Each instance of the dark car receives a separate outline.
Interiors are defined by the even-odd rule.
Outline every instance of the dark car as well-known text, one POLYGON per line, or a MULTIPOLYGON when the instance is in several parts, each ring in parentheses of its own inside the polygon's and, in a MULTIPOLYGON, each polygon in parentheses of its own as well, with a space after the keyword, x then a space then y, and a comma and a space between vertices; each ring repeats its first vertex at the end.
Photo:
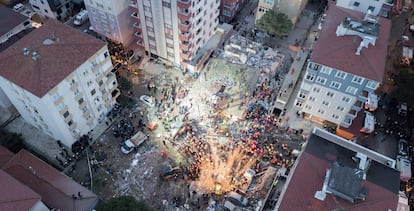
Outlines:
POLYGON ((409 157, 408 156, 409 147, 407 141, 403 140, 405 139, 400 139, 398 143, 398 154, 405 157, 409 157))

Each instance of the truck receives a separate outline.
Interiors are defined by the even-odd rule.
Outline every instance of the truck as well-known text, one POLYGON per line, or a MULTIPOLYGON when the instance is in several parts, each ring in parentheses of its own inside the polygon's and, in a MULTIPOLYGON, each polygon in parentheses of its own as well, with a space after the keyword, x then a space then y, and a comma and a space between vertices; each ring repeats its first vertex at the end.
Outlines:
POLYGON ((83 10, 79 12, 75 17, 74 21, 74 25, 79 26, 86 22, 89 18, 88 16, 88 12, 87 10, 83 10))
POLYGON ((147 140, 147 136, 142 132, 140 131, 135 134, 135 135, 128 139, 124 141, 121 145, 121 149, 122 153, 127 154, 128 154, 132 151, 138 147, 147 140))
POLYGON ((411 178, 411 163, 409 159, 403 156, 399 155, 398 155, 396 159, 396 168, 399 172, 400 170, 400 180, 406 182, 408 182, 411 178))

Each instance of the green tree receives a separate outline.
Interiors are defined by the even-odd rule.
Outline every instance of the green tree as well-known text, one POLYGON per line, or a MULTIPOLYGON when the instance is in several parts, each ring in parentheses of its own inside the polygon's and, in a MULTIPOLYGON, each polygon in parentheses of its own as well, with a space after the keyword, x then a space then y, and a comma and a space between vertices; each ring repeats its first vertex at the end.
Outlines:
POLYGON ((280 37, 288 35, 291 32, 293 25, 291 21, 286 14, 282 13, 275 12, 271 10, 267 12, 257 21, 256 27, 260 30, 268 33, 272 35, 276 35, 280 37))
POLYGON ((392 95, 398 99, 398 101, 405 102, 410 106, 414 106, 414 92, 411 90, 414 90, 414 70, 411 68, 404 68, 406 69, 401 69, 399 74, 396 78, 395 84, 397 88, 393 91, 392 95))
POLYGON ((134 197, 130 196, 121 196, 119 197, 110 199, 108 202, 100 203, 96 208, 97 211, 115 211, 113 210, 120 211, 152 211, 154 210, 147 205, 146 205, 144 201, 137 201, 134 197))

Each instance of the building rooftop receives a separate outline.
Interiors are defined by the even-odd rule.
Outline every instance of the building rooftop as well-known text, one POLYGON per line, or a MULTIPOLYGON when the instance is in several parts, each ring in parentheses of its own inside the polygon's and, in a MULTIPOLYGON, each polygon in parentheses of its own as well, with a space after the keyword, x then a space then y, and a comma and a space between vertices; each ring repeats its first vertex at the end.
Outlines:
POLYGON ((41 199, 48 207, 63 210, 90 210, 94 208, 98 201, 98 196, 85 188, 51 166, 25 150, 21 150, 10 159, 6 164, 1 167, 3 171, 13 177, 21 183, 27 186, 41 196, 41 199), (78 191, 82 195, 82 199, 73 199, 72 194, 78 197, 78 191))
POLYGON ((310 60, 317 63, 337 69, 375 81, 382 82, 385 69, 385 65, 391 26, 390 20, 380 17, 376 17, 377 25, 374 26, 380 29, 371 30, 371 34, 375 34, 379 30, 374 46, 363 47, 360 51, 360 55, 356 55, 356 52, 362 40, 359 36, 355 35, 336 36, 337 27, 347 18, 355 21, 356 20, 363 22, 365 14, 360 12, 336 6, 330 0, 329 8, 326 12, 326 18, 319 33, 319 37, 313 48, 313 51, 310 60))
POLYGON ((296 165, 288 181, 285 192, 281 194, 279 211, 292 210, 380 210, 385 210, 389 209, 394 210, 397 208, 399 188, 400 184, 398 171, 386 165, 379 161, 381 159, 387 160, 387 157, 371 152, 367 149, 341 138, 320 129, 314 129, 314 131, 309 137, 305 148, 297 161, 296 165), (335 194, 326 193, 326 197, 323 201, 315 198, 315 193, 322 190, 325 182, 325 176, 328 169, 335 169, 336 162, 342 167, 335 170, 332 178, 336 178, 337 182, 329 181, 330 185, 330 190, 334 189, 358 198, 353 203, 335 194), (366 180, 351 178, 356 181, 350 181, 349 174, 359 167, 355 160, 356 152, 364 153, 367 157, 372 159, 366 173, 366 180), (329 137, 333 137, 337 141, 344 141, 338 144, 334 141, 331 141, 329 137), (353 187, 345 187, 342 185, 343 181, 353 187), (366 194, 365 200, 357 197, 366 194), (315 131, 320 131, 317 133, 324 133, 324 135, 316 134, 315 131), (345 179, 343 175, 349 175, 345 179))
POLYGON ((105 43, 81 32, 81 31, 59 22, 59 21, 50 19, 41 27, 31 32, 0 53, 0 75, 10 81, 39 97, 43 96, 86 61, 99 50, 106 45, 105 43))
POLYGON ((18 25, 29 19, 29 18, 11 9, 0 4, 0 36, 2 36, 9 32, 18 25))
POLYGON ((24 185, 2 170, 0 170, 0 186, 2 187, 0 190, 0 210, 30 210, 40 200, 40 196, 28 187, 24 185))

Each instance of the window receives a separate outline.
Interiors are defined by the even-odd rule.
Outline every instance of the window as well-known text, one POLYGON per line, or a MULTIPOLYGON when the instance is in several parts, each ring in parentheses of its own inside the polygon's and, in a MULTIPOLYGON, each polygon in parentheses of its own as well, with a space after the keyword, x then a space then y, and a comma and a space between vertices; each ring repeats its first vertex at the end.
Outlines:
POLYGON ((373 81, 369 80, 366 85, 366 87, 372 89, 376 89, 378 86, 378 82, 373 81))
POLYGON ((64 118, 66 118, 70 115, 68 111, 66 111, 63 115, 64 118))
POLYGON ((322 105, 327 106, 329 106, 330 103, 328 101, 324 101, 323 100, 322 105))
POLYGON ((325 74, 330 75, 332 70, 331 68, 324 66, 322 67, 320 72, 325 74))
POLYGON ((349 97, 345 97, 345 95, 342 99, 342 101, 345 101, 343 102, 349 103, 350 102, 350 98, 349 97))
POLYGON ((84 102, 83 98, 80 98, 78 101, 79 105, 80 105, 84 102))
POLYGON ((350 86, 348 88, 347 86, 346 92, 351 94, 355 95, 358 89, 354 87, 350 86))
POLYGON ((94 89, 92 90, 90 91, 92 92, 90 92, 92 96, 96 93, 96 90, 94 89))
POLYGON ((340 106, 336 106, 338 107, 336 109, 340 111, 344 111, 344 107, 340 106))
POLYGON ((67 126, 71 126, 73 123, 71 119, 67 124, 69 125, 67 126))
POLYGON ((333 113, 332 118, 338 120, 339 118, 339 116, 335 114, 334 115, 333 113))
POLYGON ((320 109, 319 108, 317 112, 321 114, 324 114, 325 112, 325 110, 320 109))
POLYGON ((88 88, 90 85, 92 85, 92 81, 90 79, 87 83, 88 88))
POLYGON ((343 79, 345 79, 347 75, 347 73, 341 71, 337 71, 335 77, 343 79))
POLYGON ((295 105, 298 107, 302 107, 303 102, 301 101, 296 101, 295 105))
POLYGON ((332 98, 334 95, 334 93, 328 91, 327 94, 327 96, 332 98))
POLYGON ((369 6, 368 9, 369 11, 373 12, 375 9, 375 7, 373 6, 369 6))
POLYGON ((309 101, 314 102, 316 101, 316 98, 312 96, 310 96, 309 99, 309 101))
POLYGON ((108 51, 105 51, 104 53, 104 57, 107 58, 109 55, 108 51))
POLYGON ((361 4, 359 2, 355 2, 354 1, 353 6, 357 7, 361 4))
POLYGON ((80 92, 79 93, 79 89, 77 89, 74 91, 74 95, 77 96, 78 96, 80 92))
POLYGON ((308 105, 305 105, 305 108, 309 110, 312 110, 312 106, 308 105))
POLYGON ((362 84, 363 80, 363 78, 362 77, 354 76, 352 80, 353 83, 362 84))
POLYGON ((306 76, 306 80, 313 81, 315 77, 315 74, 311 73, 308 72, 306 76))
POLYGON ((163 1, 162 4, 164 7, 169 8, 171 7, 171 4, 169 2, 163 1))
POLYGON ((327 79, 323 77, 317 77, 316 82, 320 83, 321 84, 326 84, 326 81, 327 79))
POLYGON ((319 93, 320 93, 320 88, 314 87, 313 90, 314 92, 319 93))
POLYGON ((338 89, 340 89, 341 85, 341 83, 334 81, 332 81, 330 85, 330 87, 338 89))
POLYGON ((320 65, 314 63, 310 63, 309 66, 310 69, 317 71, 320 67, 320 65))
POLYGON ((306 93, 302 92, 299 93, 299 98, 304 99, 306 98, 306 93))

